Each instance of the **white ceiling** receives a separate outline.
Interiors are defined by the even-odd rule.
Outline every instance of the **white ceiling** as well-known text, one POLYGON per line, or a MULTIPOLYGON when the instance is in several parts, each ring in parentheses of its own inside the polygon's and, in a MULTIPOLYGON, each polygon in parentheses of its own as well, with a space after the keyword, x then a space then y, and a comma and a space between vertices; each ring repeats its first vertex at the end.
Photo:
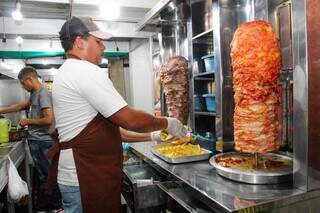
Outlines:
POLYGON ((99 7, 100 3, 108 0, 26 0, 20 0, 21 4, 21 10, 24 17, 23 23, 20 25, 15 24, 11 16, 12 11, 15 9, 15 4, 16 0, 0 0, 0 16, 3 17, 0 23, 0 33, 6 33, 8 38, 21 35, 28 39, 56 38, 62 23, 67 19, 70 12, 70 7, 73 16, 90 16, 114 35, 113 39, 126 39, 148 37, 150 33, 135 31, 136 25, 141 19, 159 0, 111 0, 120 6, 120 17, 114 20, 106 20, 100 16, 99 7), (71 7, 69 2, 73 2, 71 7))
MULTIPOLYGON (((146 13, 156 4, 162 0, 111 0, 120 6, 120 17, 115 20, 106 20, 100 16, 99 6, 100 2, 105 0, 73 0, 72 7, 70 5, 71 0, 19 0, 21 4, 21 10, 24 17, 22 24, 16 24, 10 14, 15 10, 16 0, 0 0, 0 45, 0 50, 15 51, 44 51, 48 49, 51 51, 61 51, 61 46, 58 40, 58 33, 62 25, 68 17, 70 12, 70 8, 72 8, 72 16, 90 16, 101 26, 113 35, 112 41, 107 42, 107 50, 111 51, 115 51, 115 46, 119 47, 120 51, 129 52, 128 41, 134 38, 148 38, 152 33, 136 31, 137 24, 146 13), (25 41, 20 47, 14 40, 18 35, 23 37, 25 41), (4 44, 1 40, 4 36, 8 39, 4 44), (113 42, 117 40, 117 43, 113 42)), ((5 61, 0 61, 0 73, 4 74, 11 77, 16 78, 18 72, 24 64, 24 60, 11 60, 5 59, 5 61)))

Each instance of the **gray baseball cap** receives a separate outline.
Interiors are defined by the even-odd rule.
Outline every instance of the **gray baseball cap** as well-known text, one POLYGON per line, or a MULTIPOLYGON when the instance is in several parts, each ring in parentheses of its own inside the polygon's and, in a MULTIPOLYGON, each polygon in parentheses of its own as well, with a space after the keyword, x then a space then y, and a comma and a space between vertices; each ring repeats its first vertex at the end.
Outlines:
POLYGON ((87 33, 91 34, 91 35, 101 39, 104 40, 108 39, 112 37, 112 35, 100 29, 93 21, 90 17, 72 17, 72 18, 66 21, 63 25, 59 33, 60 39, 61 40, 69 39, 70 38, 79 35, 83 35, 87 33))

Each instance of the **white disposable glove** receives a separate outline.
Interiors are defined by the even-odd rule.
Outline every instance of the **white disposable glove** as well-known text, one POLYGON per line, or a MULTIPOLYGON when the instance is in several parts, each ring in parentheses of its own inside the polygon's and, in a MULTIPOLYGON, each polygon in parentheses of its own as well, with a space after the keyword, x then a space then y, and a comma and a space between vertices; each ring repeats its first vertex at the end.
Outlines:
POLYGON ((160 131, 154 131, 156 132, 152 132, 150 133, 151 139, 152 141, 161 142, 162 142, 161 138, 160 137, 160 131))
POLYGON ((167 117, 168 125, 167 129, 166 129, 169 134, 175 137, 180 138, 185 137, 187 133, 187 129, 184 126, 179 120, 175 118, 167 117))

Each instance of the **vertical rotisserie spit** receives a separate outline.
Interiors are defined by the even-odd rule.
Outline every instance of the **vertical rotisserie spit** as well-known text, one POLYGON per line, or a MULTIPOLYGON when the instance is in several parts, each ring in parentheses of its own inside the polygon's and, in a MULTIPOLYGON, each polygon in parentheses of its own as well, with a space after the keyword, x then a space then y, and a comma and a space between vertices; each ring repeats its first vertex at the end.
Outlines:
POLYGON ((167 107, 167 112, 170 117, 174 117, 180 120, 183 124, 187 124, 188 117, 189 113, 189 108, 188 103, 189 97, 188 68, 188 61, 184 57, 180 56, 176 56, 170 58, 163 63, 160 70, 161 82, 165 96, 167 107))
POLYGON ((231 54, 233 73, 233 85, 235 105, 234 116, 234 131, 235 149, 238 151, 252 153, 264 153, 277 150, 280 145, 277 139, 278 123, 279 95, 278 82, 280 71, 280 51, 277 38, 272 28, 272 25, 264 21, 259 20, 245 23, 240 26, 235 33, 231 45, 231 54))

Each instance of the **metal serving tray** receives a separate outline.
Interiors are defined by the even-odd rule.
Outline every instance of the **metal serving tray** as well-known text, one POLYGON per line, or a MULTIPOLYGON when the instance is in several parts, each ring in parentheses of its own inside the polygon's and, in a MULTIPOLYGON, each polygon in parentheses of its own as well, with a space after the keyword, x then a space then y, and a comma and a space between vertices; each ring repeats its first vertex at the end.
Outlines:
POLYGON ((219 165, 216 161, 219 157, 231 157, 235 156, 239 157, 243 156, 245 157, 249 155, 248 153, 232 152, 228 153, 224 153, 218 154, 210 158, 209 163, 216 168, 217 173, 229 179, 236 181, 248 183, 253 184, 275 184, 292 181, 293 165, 293 161, 292 157, 281 153, 270 153, 264 154, 265 158, 278 158, 276 159, 289 162, 289 164, 278 169, 273 169, 273 171, 269 171, 269 169, 260 169, 259 171, 255 171, 247 170, 245 171, 237 169, 230 168, 219 165))
POLYGON ((153 154, 157 156, 163 160, 169 163, 176 164, 190 162, 205 160, 206 160, 210 157, 211 153, 211 151, 201 148, 204 150, 204 153, 199 155, 188 156, 176 157, 170 158, 172 157, 168 157, 160 153, 155 149, 162 146, 167 146, 167 143, 166 145, 162 144, 157 144, 159 145, 154 145, 151 150, 153 154))

